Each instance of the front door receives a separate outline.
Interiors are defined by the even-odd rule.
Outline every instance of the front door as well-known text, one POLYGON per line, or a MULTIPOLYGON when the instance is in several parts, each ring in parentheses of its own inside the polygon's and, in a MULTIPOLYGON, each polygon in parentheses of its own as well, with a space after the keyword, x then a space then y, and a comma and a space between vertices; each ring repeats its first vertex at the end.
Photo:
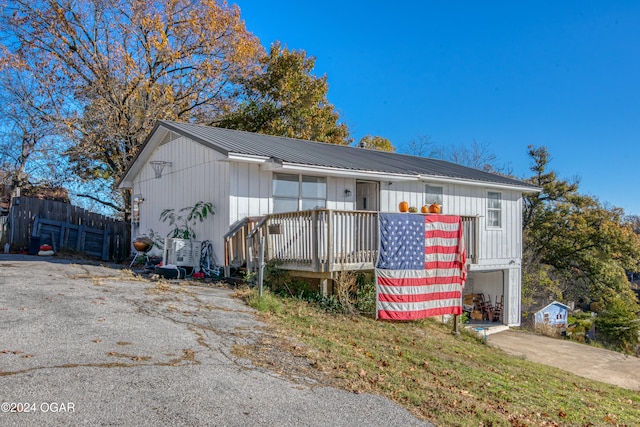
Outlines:
POLYGON ((379 211, 379 183, 371 181, 356 181, 356 210, 375 211, 379 211))

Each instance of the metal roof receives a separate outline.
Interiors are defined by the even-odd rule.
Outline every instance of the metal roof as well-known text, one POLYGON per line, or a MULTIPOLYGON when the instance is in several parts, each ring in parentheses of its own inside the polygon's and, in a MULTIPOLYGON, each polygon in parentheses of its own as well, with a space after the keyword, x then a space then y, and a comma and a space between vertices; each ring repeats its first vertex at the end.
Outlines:
POLYGON ((226 155, 242 155, 274 158, 285 163, 332 168, 353 171, 371 172, 478 181, 502 185, 522 187, 535 191, 539 187, 522 181, 440 160, 364 148, 281 137, 194 124, 160 120, 158 125, 208 146, 226 155))

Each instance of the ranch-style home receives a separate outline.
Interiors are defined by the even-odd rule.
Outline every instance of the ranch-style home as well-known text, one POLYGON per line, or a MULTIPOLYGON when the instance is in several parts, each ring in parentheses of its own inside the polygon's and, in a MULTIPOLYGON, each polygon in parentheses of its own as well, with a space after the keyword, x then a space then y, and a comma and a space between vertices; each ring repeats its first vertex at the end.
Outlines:
POLYGON ((265 260, 278 260, 279 266, 301 276, 319 278, 326 293, 328 283, 339 271, 350 270, 372 271, 377 258, 378 242, 378 212, 398 212, 399 204, 404 201, 417 209, 435 202, 441 205, 443 214, 461 216, 469 269, 464 294, 483 294, 491 300, 504 300, 502 323, 512 326, 520 325, 521 313, 522 194, 540 189, 528 183, 444 161, 362 148, 307 141, 170 121, 158 121, 119 184, 120 189, 132 189, 132 236, 146 235, 151 231, 164 235, 170 231, 169 224, 160 220, 160 213, 167 208, 180 209, 201 201, 214 203, 215 215, 196 226, 197 240, 211 240, 217 263, 226 267, 255 266, 259 246, 263 248, 265 260))

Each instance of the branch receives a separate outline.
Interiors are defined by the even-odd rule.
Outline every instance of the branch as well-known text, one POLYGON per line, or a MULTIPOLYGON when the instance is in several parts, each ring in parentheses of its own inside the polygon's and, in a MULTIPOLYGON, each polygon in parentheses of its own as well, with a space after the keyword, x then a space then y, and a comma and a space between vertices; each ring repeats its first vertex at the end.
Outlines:
POLYGON ((120 207, 110 202, 101 200, 98 198, 94 196, 87 194, 77 194, 78 197, 81 197, 88 198, 104 205, 112 208, 119 212, 124 212, 124 210, 120 207))

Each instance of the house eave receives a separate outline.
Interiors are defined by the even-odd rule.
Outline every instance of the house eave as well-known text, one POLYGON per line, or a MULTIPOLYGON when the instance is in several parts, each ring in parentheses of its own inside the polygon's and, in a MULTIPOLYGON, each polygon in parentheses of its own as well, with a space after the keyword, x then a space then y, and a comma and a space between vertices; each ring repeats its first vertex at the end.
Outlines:
POLYGON ((533 192, 537 193, 542 191, 542 189, 538 187, 533 187, 510 184, 476 180, 472 180, 463 178, 454 178, 422 174, 419 179, 426 182, 435 182, 447 184, 459 184, 463 183, 470 186, 476 186, 486 188, 491 188, 507 190, 514 190, 522 192, 533 192))
POLYGON ((322 175, 340 177, 364 178, 369 179, 376 179, 382 181, 418 181, 419 177, 418 175, 401 174, 396 174, 384 172, 353 170, 344 169, 321 166, 314 166, 284 163, 280 169, 288 171, 318 174, 320 171, 322 175))

